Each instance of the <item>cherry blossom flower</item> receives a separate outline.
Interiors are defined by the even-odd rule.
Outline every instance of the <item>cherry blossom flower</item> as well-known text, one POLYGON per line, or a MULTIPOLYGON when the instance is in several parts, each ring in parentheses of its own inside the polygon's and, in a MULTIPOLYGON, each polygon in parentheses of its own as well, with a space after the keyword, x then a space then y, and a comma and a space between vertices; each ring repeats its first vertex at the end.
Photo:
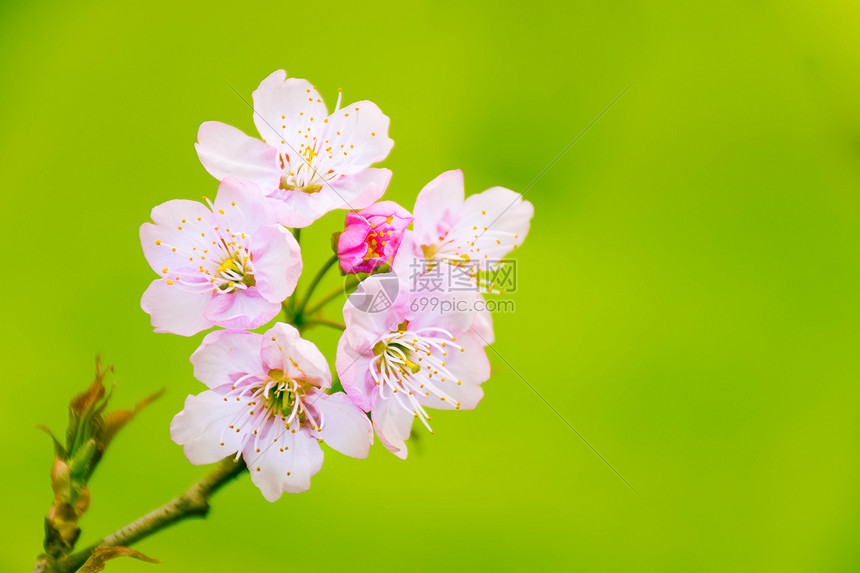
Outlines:
MULTIPOLYGON (((355 302, 356 292, 344 306, 345 331, 338 344, 336 368, 344 388, 356 405, 371 414, 374 429, 385 447, 404 460, 407 455, 405 441, 410 435, 413 419, 417 418, 430 430, 428 409, 474 409, 484 394, 480 385, 490 377, 490 366, 484 348, 492 334, 485 330, 491 326, 475 310, 475 303, 480 296, 475 290, 454 293, 447 289, 435 293, 438 303, 431 308, 417 304, 420 294, 411 291, 404 282, 383 311, 374 312, 379 306, 355 302)), ((388 296, 385 282, 396 275, 380 273, 361 282, 360 299, 373 300, 388 296)))
POLYGON ((234 175, 256 182, 276 207, 279 222, 290 227, 304 227, 331 210, 347 208, 354 210, 366 207, 382 196, 392 176, 389 170, 369 167, 386 158, 394 143, 388 136, 389 120, 374 103, 362 100, 340 109, 340 94, 334 113, 329 115, 321 97, 313 86, 304 79, 287 78, 285 70, 278 70, 267 77, 253 94, 255 124, 264 142, 248 136, 238 129, 219 122, 205 122, 200 126, 196 148, 200 159, 207 171, 219 180, 226 176, 234 175))
POLYGON ((503 263, 504 257, 519 246, 526 237, 534 211, 533 205, 518 193, 502 187, 494 187, 464 199, 463 174, 459 169, 441 174, 423 188, 417 197, 414 209, 414 230, 405 233, 395 270, 401 277, 412 277, 414 282, 416 275, 431 269, 441 261, 448 262, 486 291, 496 291, 493 285, 479 278, 478 272, 497 270, 503 263))
POLYGON ((324 455, 317 440, 324 441, 341 453, 357 458, 366 458, 373 439, 373 431, 368 419, 343 392, 327 394, 323 390, 331 387, 331 374, 326 360, 314 344, 302 338, 292 325, 278 323, 263 335, 244 331, 216 331, 207 335, 191 357, 195 377, 211 389, 186 399, 183 411, 175 416, 170 426, 171 438, 183 447, 187 458, 193 465, 209 464, 231 455, 244 459, 252 479, 268 501, 276 501, 283 492, 300 493, 309 489, 311 477, 321 469, 324 455))
POLYGON ((359 212, 350 211, 346 214, 345 229, 338 238, 337 252, 342 270, 347 273, 369 272, 394 258, 401 243, 403 232, 413 221, 411 214, 393 201, 384 201, 373 204, 359 212))
POLYGON ((155 331, 189 336, 216 325, 228 328, 256 328, 273 319, 280 311, 282 301, 293 293, 302 269, 301 250, 291 233, 276 223, 274 212, 256 184, 229 176, 221 182, 214 203, 210 203, 211 210, 197 201, 173 200, 153 208, 151 216, 154 223, 144 223, 139 230, 144 256, 160 278, 153 281, 142 297, 141 306, 149 314, 155 331))

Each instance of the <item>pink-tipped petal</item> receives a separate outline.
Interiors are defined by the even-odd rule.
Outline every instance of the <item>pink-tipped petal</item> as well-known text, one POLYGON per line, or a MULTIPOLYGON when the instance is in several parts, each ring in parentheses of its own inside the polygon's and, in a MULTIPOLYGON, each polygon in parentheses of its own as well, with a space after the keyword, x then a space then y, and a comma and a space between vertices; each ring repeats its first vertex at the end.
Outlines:
POLYGON ((275 213, 259 186, 253 182, 230 176, 223 179, 219 185, 218 191, 213 206, 213 216, 217 225, 222 229, 230 229, 234 233, 244 233, 248 235, 255 233, 260 227, 271 225, 276 222, 275 213))
POLYGON ((455 281, 460 268, 450 266, 448 262, 441 262, 437 266, 433 281, 434 290, 429 292, 420 288, 422 281, 418 281, 418 288, 410 287, 409 295, 411 302, 407 305, 410 311, 407 315, 410 319, 410 328, 438 327, 443 328, 453 333, 466 331, 473 325, 476 314, 476 310, 481 302, 481 295, 473 287, 457 288, 455 281), (432 300, 433 304, 422 307, 421 301, 432 300))
POLYGON ((346 392, 355 405, 368 413, 372 407, 370 398, 375 387, 369 373, 371 353, 369 347, 366 353, 360 353, 349 345, 347 338, 344 334, 339 340, 336 357, 336 368, 339 379, 346 392))
POLYGON ((262 297, 254 288, 223 294, 213 294, 211 301, 205 309, 204 318, 219 326, 230 329, 252 329, 263 325, 275 318, 281 310, 281 304, 277 302, 271 302, 262 297))
POLYGON ((255 255, 254 261, 256 288, 262 297, 271 302, 280 303, 293 293, 302 270, 302 262, 300 246, 290 231, 278 225, 271 225, 259 229, 255 237, 254 249, 255 255))

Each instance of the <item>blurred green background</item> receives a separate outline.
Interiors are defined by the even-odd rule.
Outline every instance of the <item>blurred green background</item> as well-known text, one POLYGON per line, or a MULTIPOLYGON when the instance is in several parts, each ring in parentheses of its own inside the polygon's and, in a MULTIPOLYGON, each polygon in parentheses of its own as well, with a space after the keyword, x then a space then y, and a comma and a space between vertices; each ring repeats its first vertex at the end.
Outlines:
MULTIPOLYGON (((537 208, 530 236, 518 253, 516 313, 496 315, 497 349, 640 493, 634 493, 491 351, 494 374, 477 411, 434 413, 436 435, 421 431, 404 463, 376 444, 366 462, 330 451, 309 492, 268 504, 246 478, 218 495, 208 520, 186 522, 136 546, 163 564, 117 560, 108 571, 298 570, 858 571, 860 522, 860 328, 860 138, 858 8, 853 2, 567 3, 529 2, 313 3, 9 2, 0 5, 0 155, 7 277, 2 328, 0 571, 28 571, 41 547, 42 518, 50 503, 51 443, 34 426, 43 422, 63 432, 68 397, 91 381, 95 353, 116 366, 115 405, 127 405, 165 385, 169 391, 120 435, 95 476, 82 542, 93 541, 179 493, 207 470, 188 464, 167 429, 187 394, 200 392, 187 359, 202 339, 153 334, 138 299, 154 275, 141 254, 137 232, 153 206, 169 199, 215 195, 216 183, 199 164, 193 147, 200 122, 217 119, 254 134, 251 112, 227 84, 247 98, 263 78, 279 67, 315 83, 331 108, 341 87, 346 102, 370 98, 390 117, 395 148, 385 163, 395 174, 387 197, 411 208, 419 188, 445 169, 464 169, 468 194, 498 184, 522 191, 631 82, 637 82, 526 194, 537 208)), ((303 234, 304 263, 311 272, 328 252, 328 235, 342 225, 343 212, 329 215, 303 234)), ((332 357, 338 333, 316 328, 307 335, 332 357)))

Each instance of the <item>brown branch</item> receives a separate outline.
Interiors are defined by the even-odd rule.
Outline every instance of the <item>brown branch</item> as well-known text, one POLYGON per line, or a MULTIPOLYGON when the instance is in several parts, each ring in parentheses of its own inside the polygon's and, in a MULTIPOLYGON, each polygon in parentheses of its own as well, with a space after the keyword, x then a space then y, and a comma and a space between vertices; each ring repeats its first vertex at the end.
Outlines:
POLYGON ((203 517, 209 512, 209 498, 233 478, 241 474, 246 468, 245 464, 229 458, 220 463, 207 475, 181 495, 104 538, 86 549, 58 560, 46 555, 40 557, 33 569, 33 573, 72 573, 83 565, 96 548, 104 546, 128 546, 188 517, 203 517))

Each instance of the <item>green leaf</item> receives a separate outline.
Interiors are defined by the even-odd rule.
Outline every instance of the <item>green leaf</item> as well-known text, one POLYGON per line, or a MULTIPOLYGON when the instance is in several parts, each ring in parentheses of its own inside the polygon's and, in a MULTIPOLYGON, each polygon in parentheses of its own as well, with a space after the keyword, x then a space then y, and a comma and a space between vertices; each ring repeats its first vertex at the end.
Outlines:
MULTIPOLYGON (((69 404, 69 423, 66 436, 66 448, 70 457, 85 442, 87 438, 92 436, 93 418, 98 419, 98 402, 105 397, 105 388, 103 384, 104 373, 97 361, 97 368, 96 377, 92 384, 84 391, 74 396, 69 404)), ((104 402, 101 407, 104 408, 104 402)))
POLYGON ((160 397, 165 391, 164 387, 162 389, 145 398, 138 402, 132 410, 116 410, 105 415, 103 421, 103 439, 105 447, 107 446, 121 428, 137 415, 138 412, 160 397))
POLYGON ((81 485, 85 483, 86 479, 90 474, 95 464, 94 459, 100 456, 99 445, 95 439, 90 439, 78 449, 71 460, 69 460, 71 479, 81 485))
POLYGON ((339 231, 332 233, 330 241, 331 248, 334 254, 338 254, 338 246, 339 238, 342 233, 339 231))
POLYGON ((54 435, 52 431, 44 424, 42 424, 35 426, 39 429, 43 431, 50 436, 54 444, 55 457, 64 460, 67 458, 67 453, 65 449, 59 441, 54 435))
POLYGON ((79 573, 95 573, 104 569, 106 561, 116 558, 125 556, 152 563, 158 563, 159 561, 127 547, 119 546, 103 546, 95 549, 93 553, 79 570, 79 573))

